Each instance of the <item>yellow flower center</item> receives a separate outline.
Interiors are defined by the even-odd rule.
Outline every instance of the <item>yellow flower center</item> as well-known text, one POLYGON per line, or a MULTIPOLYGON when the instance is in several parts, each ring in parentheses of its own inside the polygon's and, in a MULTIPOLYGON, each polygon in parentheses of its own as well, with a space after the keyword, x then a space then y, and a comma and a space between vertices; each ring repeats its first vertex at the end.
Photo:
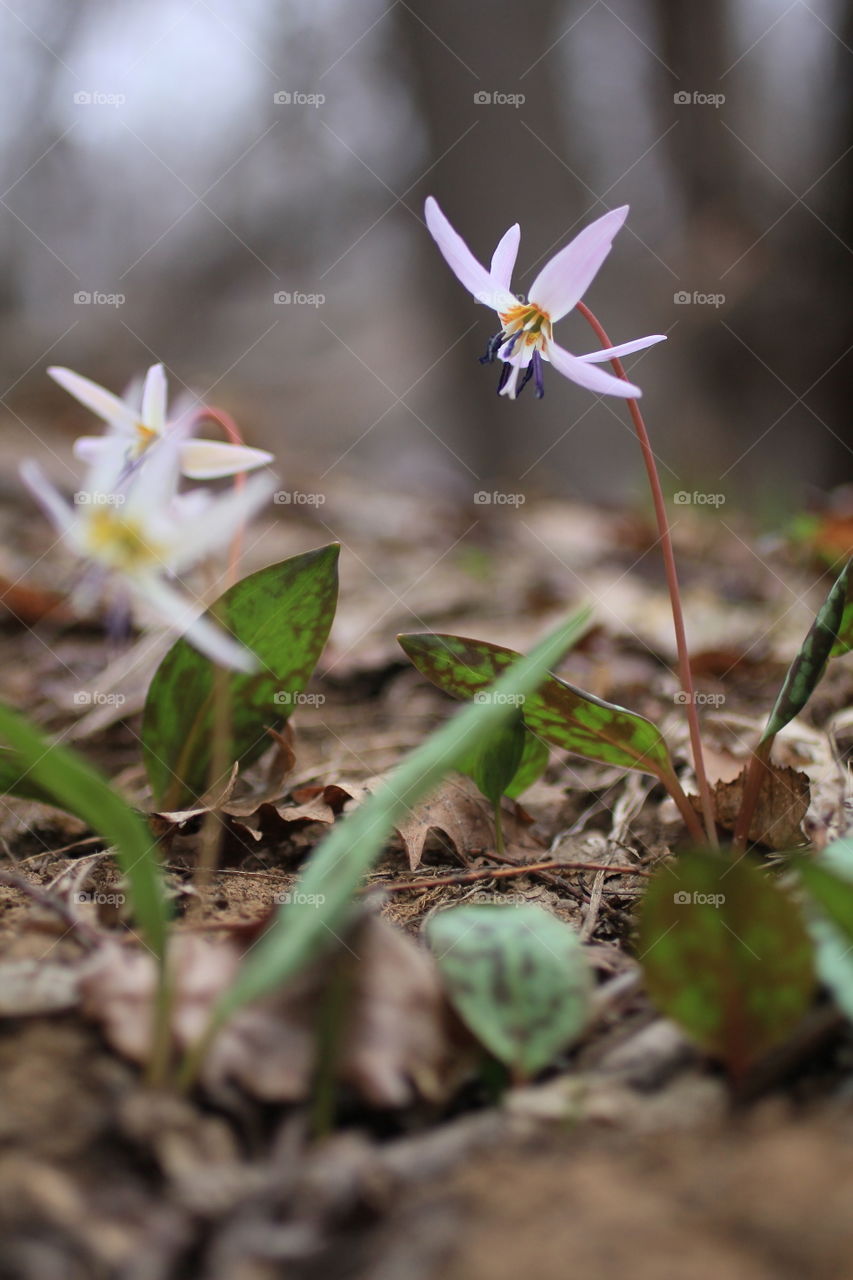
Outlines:
POLYGON ((512 348, 513 355, 525 347, 542 349, 552 338, 552 323, 549 315, 535 304, 529 303, 519 303, 500 314, 504 337, 508 340, 518 334, 512 348))
POLYGON ((132 454, 134 458, 139 458, 158 437, 158 432, 142 423, 141 421, 137 421, 135 427, 137 438, 132 450, 132 454))
POLYGON ((86 541, 88 549, 94 557, 113 568, 126 572, 132 572, 163 561, 163 549, 147 539, 141 526, 137 521, 123 516, 115 506, 105 506, 91 511, 86 524, 86 541))

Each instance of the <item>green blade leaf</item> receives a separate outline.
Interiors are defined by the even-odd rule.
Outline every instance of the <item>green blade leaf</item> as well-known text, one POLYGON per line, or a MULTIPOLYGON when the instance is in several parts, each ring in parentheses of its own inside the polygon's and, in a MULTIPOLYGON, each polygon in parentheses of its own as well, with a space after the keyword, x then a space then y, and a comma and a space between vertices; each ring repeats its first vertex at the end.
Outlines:
POLYGON ((663 867, 649 883, 640 914, 638 950, 651 998, 659 1009, 679 1023, 706 1051, 724 1060, 734 1076, 739 1076, 755 1060, 787 1036, 808 1007, 815 985, 811 943, 799 910, 762 870, 743 859, 733 863, 714 854, 698 851, 681 854, 677 863, 663 867))
MULTIPOLYGON (((0 751, 0 795, 11 795, 27 800, 56 805, 57 801, 43 788, 37 785, 30 771, 18 754, 7 748, 0 751)), ((77 812, 72 808, 67 812, 77 812)))
POLYGON ((135 918, 149 947, 162 963, 166 947, 168 915, 154 839, 142 821, 94 769, 66 748, 53 744, 25 720, 7 707, 0 704, 0 738, 11 746, 29 781, 54 804, 76 814, 115 848, 116 860, 128 883, 135 918))
POLYGON ((528 657, 520 659, 494 686, 495 698, 465 708, 416 747, 361 806, 338 823, 315 851, 297 882, 292 902, 281 909, 274 923, 249 954, 233 986, 221 997, 205 1038, 198 1046, 186 1074, 191 1075, 212 1035, 235 1010, 288 980, 316 955, 340 927, 359 884, 385 846, 392 830, 404 820, 417 802, 436 788, 444 776, 483 738, 493 734, 515 709, 509 699, 530 694, 553 666, 589 627, 590 609, 583 609, 541 642, 528 657))
POLYGON ((427 940, 436 960, 450 1000, 466 1025, 487 1049, 510 1069, 516 1079, 527 1079, 550 1064, 558 1053, 578 1038, 588 1019, 592 985, 591 974, 579 937, 570 927, 535 904, 517 906, 483 904, 450 908, 434 915, 425 926, 427 940))
MULTIPOLYGON (((262 661, 260 671, 252 674, 229 672, 220 674, 226 681, 231 721, 228 761, 247 766, 271 744, 266 729, 280 727, 294 709, 295 701, 308 682, 326 642, 336 608, 338 544, 332 544, 267 567, 239 581, 221 596, 209 612, 262 661)), ((215 665, 182 638, 167 653, 154 676, 146 700, 142 731, 145 765, 156 803, 163 809, 176 809, 197 802, 210 785, 215 665)))
MULTIPOLYGON (((523 711, 526 724, 533 733, 559 747, 588 759, 648 773, 658 777, 670 777, 673 771, 667 747, 659 730, 647 719, 621 707, 598 699, 551 675, 538 691, 525 700, 523 711)), ((452 635, 423 633, 398 637, 401 646, 418 670, 440 688, 457 698, 473 698, 519 656, 514 651, 485 642, 452 635)))
POLYGON ((837 642, 844 615, 853 563, 850 559, 834 583, 805 638, 799 652, 789 668, 762 736, 761 743, 772 738, 802 711, 823 674, 827 661, 837 642))

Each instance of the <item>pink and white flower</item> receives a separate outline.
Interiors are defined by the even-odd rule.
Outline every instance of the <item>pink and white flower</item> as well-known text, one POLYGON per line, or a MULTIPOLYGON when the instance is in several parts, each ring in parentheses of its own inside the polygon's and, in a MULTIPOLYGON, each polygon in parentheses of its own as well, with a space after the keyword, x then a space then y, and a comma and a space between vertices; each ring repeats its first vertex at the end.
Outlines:
MULTIPOLYGON (((140 395, 132 387, 123 400, 82 375, 63 367, 50 367, 47 371, 52 378, 79 401, 107 423, 107 432, 102 437, 82 436, 75 442, 74 454, 89 463, 116 438, 125 441, 125 460, 132 464, 142 457, 148 448, 172 429, 179 419, 169 420, 167 414, 167 383, 163 364, 157 364, 148 369, 140 395)), ((273 455, 262 450, 220 441, 181 437, 180 466, 184 477, 196 480, 217 479, 256 469, 273 461, 273 455)))
POLYGON ((474 256, 446 218, 433 197, 428 197, 425 207, 426 224, 452 271, 477 301, 497 312, 502 328, 492 340, 483 361, 501 360, 504 364, 498 393, 514 399, 532 377, 537 397, 544 395, 543 361, 549 362, 564 376, 592 392, 636 399, 642 393, 637 386, 596 367, 599 363, 646 348, 665 339, 666 335, 653 335, 579 356, 570 353, 553 340, 553 325, 571 311, 581 299, 609 253, 613 239, 627 217, 628 205, 610 211, 585 228, 543 267, 533 282, 526 300, 514 295, 510 286, 520 241, 520 226, 515 223, 503 236, 493 255, 488 271, 474 256))

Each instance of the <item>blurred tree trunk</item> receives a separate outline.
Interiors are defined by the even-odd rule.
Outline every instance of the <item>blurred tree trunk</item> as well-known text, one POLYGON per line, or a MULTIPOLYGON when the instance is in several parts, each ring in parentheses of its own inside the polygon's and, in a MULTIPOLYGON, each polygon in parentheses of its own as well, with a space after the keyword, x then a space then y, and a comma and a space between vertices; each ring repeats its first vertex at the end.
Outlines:
POLYGON ((721 125, 719 111, 712 108, 684 110, 676 98, 681 94, 725 92, 731 88, 724 84, 724 76, 734 59, 730 52, 729 35, 731 16, 729 0, 719 0, 715 3, 690 5, 669 0, 654 0, 662 59, 676 79, 661 69, 661 77, 671 91, 663 97, 668 103, 667 118, 678 123, 669 136, 669 148, 689 217, 701 214, 703 219, 740 217, 740 194, 736 180, 739 170, 736 142, 721 125))
MULTIPOLYGON (((660 71, 669 98, 664 120, 677 122, 667 139, 675 184, 685 211, 684 291, 721 292, 726 299, 718 315, 711 307, 685 307, 678 317, 680 339, 688 353, 687 416, 697 425, 692 439, 707 471, 718 461, 724 486, 754 500, 759 493, 768 504, 810 485, 837 483, 840 464, 849 470, 849 452, 832 435, 845 433, 841 406, 851 365, 842 358, 850 344, 851 255, 762 164, 745 93, 761 93, 760 67, 746 79, 734 69, 745 50, 733 45, 732 0, 702 6, 655 0, 661 56, 677 79, 660 71), (723 106, 679 105, 676 94, 725 93, 723 106), (831 430, 826 430, 794 397, 808 392, 805 398, 831 430), (809 448, 803 450, 803 433, 809 431, 809 448)), ((802 190, 853 142, 853 94, 850 74, 853 3, 845 0, 846 47, 832 39, 846 111, 844 135, 816 143, 813 165, 798 181, 802 190)), ((851 229, 853 165, 848 155, 836 169, 846 211, 846 229, 851 229)), ((821 204, 818 187, 805 201, 835 227, 839 215, 821 204)))
POLYGON ((63 144, 50 104, 56 81, 63 72, 69 52, 84 17, 84 6, 54 3, 49 13, 50 45, 41 39, 33 39, 27 51, 26 75, 19 75, 21 97, 16 108, 18 126, 7 144, 2 161, 2 189, 15 214, 2 207, 0 244, 5 270, 0 280, 0 325, 6 353, 19 346, 25 352, 27 335, 21 323, 25 293, 25 279, 35 236, 26 226, 30 209, 35 212, 52 202, 54 178, 62 159, 63 144))
MULTIPOLYGON (((561 125, 560 88, 553 75, 560 59, 546 56, 569 17, 563 0, 536 0, 536 4, 520 4, 515 0, 493 0, 476 11, 456 0, 409 0, 395 10, 400 32, 413 72, 414 92, 429 134, 432 166, 409 199, 415 205, 432 192, 479 259, 487 263, 500 236, 515 220, 522 223, 523 237, 514 286, 521 293, 537 270, 536 257, 566 239, 567 230, 591 199, 565 165, 565 136, 561 125), (475 94, 524 94, 523 108, 475 101, 475 94)), ((442 362, 443 384, 451 395, 453 425, 463 443, 462 453, 483 481, 519 476, 515 460, 531 453, 520 444, 521 409, 496 398, 497 370, 478 369, 476 356, 498 324, 482 307, 467 311, 460 298, 460 287, 425 239, 420 260, 449 345, 464 330, 466 319, 481 319, 480 330, 465 337, 442 362)), ((526 414, 536 413, 536 437, 548 442, 564 424, 556 396, 526 406, 526 414)))

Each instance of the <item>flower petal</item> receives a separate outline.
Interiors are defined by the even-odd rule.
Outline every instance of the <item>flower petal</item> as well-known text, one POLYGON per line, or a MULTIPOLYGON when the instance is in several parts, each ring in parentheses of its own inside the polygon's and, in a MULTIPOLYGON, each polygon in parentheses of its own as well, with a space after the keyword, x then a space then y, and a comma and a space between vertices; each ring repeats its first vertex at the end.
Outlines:
POLYGON ((446 219, 434 198, 429 196, 425 204, 425 215, 427 226, 449 266, 466 289, 479 301, 497 311, 506 310, 515 305, 517 301, 501 282, 493 279, 489 272, 477 261, 462 239, 446 219))
POLYGON ((541 269, 529 290, 530 300, 547 313, 554 322, 566 315, 584 294, 609 252, 615 235, 624 223, 629 209, 627 205, 607 213, 585 228, 541 269))
POLYGON ((108 435, 94 437, 86 436, 77 438, 73 445, 73 455, 91 466, 105 450, 110 448, 110 439, 108 435))
POLYGON ((183 475, 190 479, 201 480, 221 478, 252 470, 275 461, 271 453, 254 448, 217 441, 192 439, 182 443, 180 448, 181 468, 183 475))
POLYGON ((56 529, 61 534, 67 533, 74 523, 75 517, 73 509, 46 476, 40 465, 32 459, 26 459, 21 462, 19 470, 22 480, 56 529))
POLYGON ((99 385, 67 368, 53 366, 48 368, 47 372, 54 380, 84 405, 104 420, 127 433, 135 432, 138 422, 138 417, 126 403, 99 385))
POLYGON ((490 273, 493 281, 510 291, 512 275, 515 265, 520 242, 520 227, 517 222, 504 234, 495 250, 491 260, 490 273))
POLYGON ((556 370, 579 385, 595 393, 615 395, 624 398, 638 398, 642 393, 640 389, 631 383, 597 368, 573 355, 553 342, 548 344, 547 355, 556 370))
POLYGON ((160 435, 165 428, 167 399, 167 383, 164 366, 159 363, 150 367, 146 375, 142 393, 141 410, 142 421, 146 427, 160 435))
POLYGON ((200 612, 200 606, 188 600, 170 585, 157 578, 147 575, 129 580, 129 585, 134 594, 149 604, 169 627, 182 634, 189 643, 221 666, 249 673, 256 671, 260 667, 259 659, 221 627, 200 612))
POLYGON ((170 432, 156 439, 144 453, 133 470, 126 497, 126 514, 140 520, 147 527, 152 527, 155 521, 161 518, 174 499, 180 478, 180 446, 170 432))
POLYGON ((577 358, 586 363, 599 363, 647 348, 667 339, 667 335, 652 335, 638 339, 612 347, 588 353, 577 358))
POLYGON ((279 483, 270 473, 251 477, 242 488, 232 488, 225 494, 212 500, 205 510, 195 515, 191 525, 181 527, 174 550, 169 557, 170 568, 175 572, 180 572, 204 556, 228 543, 239 528, 269 500, 279 483))

